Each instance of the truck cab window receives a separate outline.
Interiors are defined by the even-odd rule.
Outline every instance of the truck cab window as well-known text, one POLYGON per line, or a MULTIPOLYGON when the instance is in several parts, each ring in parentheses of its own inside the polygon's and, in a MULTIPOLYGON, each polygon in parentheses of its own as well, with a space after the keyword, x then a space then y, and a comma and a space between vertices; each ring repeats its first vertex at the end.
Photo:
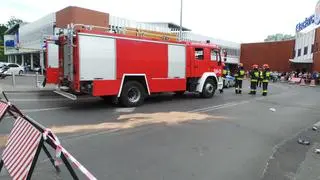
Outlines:
POLYGON ((211 52, 211 61, 220 61, 220 59, 219 52, 216 50, 212 49, 211 52))
POLYGON ((199 60, 203 60, 204 58, 204 49, 202 48, 195 48, 195 59, 199 60))

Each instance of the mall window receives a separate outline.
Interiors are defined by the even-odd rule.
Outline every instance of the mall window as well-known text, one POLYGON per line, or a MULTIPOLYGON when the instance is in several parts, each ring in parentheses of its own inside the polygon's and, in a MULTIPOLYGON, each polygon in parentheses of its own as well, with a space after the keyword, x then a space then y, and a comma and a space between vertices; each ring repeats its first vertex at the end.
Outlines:
POLYGON ((308 46, 304 47, 304 55, 307 55, 308 53, 308 46))
POLYGON ((300 57, 301 55, 301 49, 298 49, 298 55, 296 56, 300 57))
POLYGON ((195 48, 195 58, 198 60, 203 60, 204 58, 204 49, 202 48, 195 48))

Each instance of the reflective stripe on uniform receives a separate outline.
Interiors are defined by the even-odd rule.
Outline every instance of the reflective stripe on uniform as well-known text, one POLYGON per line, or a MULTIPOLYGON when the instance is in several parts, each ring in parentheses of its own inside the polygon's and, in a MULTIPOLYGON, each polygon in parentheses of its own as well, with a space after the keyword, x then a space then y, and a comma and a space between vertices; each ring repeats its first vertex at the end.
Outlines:
POLYGON ((270 81, 266 80, 263 80, 264 83, 268 83, 270 81))
POLYGON ((267 93, 269 91, 267 90, 263 90, 263 93, 267 93))
POLYGON ((243 80, 243 78, 237 78, 237 80, 243 80))
POLYGON ((259 80, 255 79, 251 79, 251 82, 257 82, 259 80))
POLYGON ((266 72, 266 77, 270 77, 270 72, 266 72))
POLYGON ((245 71, 244 70, 240 70, 240 74, 242 77, 245 73, 245 71))
POLYGON ((259 76, 259 72, 254 72, 254 76, 258 78, 259 76))

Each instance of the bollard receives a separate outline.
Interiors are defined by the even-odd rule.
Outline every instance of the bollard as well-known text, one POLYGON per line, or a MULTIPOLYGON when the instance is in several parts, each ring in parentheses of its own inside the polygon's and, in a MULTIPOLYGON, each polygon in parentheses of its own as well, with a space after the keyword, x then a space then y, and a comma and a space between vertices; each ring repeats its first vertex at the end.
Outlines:
POLYGON ((36 87, 38 87, 38 83, 39 79, 38 72, 36 72, 36 87))
POLYGON ((14 88, 16 83, 15 80, 15 74, 16 73, 12 72, 12 85, 14 88))

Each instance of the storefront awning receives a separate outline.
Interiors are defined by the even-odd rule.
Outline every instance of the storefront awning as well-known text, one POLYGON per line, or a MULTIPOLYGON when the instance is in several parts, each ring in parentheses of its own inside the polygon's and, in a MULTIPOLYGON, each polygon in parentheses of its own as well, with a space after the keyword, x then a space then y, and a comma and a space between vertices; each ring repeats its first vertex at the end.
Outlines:
POLYGON ((306 64, 312 64, 313 63, 312 59, 308 60, 303 60, 303 61, 295 59, 290 59, 288 60, 292 63, 306 64))

